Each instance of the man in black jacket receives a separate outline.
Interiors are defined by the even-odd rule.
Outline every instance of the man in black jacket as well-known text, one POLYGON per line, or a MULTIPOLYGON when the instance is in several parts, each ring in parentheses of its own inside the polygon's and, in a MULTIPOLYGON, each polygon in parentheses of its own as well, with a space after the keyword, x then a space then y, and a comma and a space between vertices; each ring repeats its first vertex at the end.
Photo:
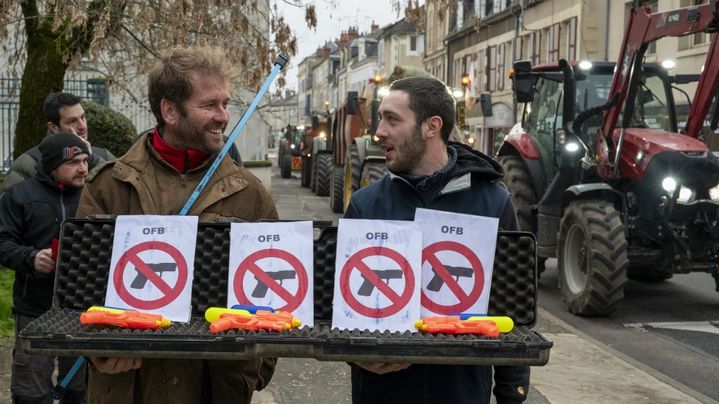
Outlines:
MULTIPOLYGON (((446 86, 438 80, 425 77, 410 77, 393 82, 388 96, 383 99, 379 111, 380 121, 376 132, 384 149, 389 174, 379 181, 353 194, 344 218, 413 220, 415 211, 418 207, 458 213, 479 215, 499 218, 499 228, 506 230, 518 230, 517 219, 508 192, 493 182, 503 176, 501 166, 489 157, 460 144, 448 141, 454 122, 455 110, 454 101, 446 86)), ((352 363, 352 396, 354 404, 375 403, 399 404, 404 403, 468 404, 489 403, 492 391, 492 366, 431 365, 392 363, 352 363)), ((498 404, 519 403, 526 399, 529 386, 529 368, 494 366, 494 394, 498 404)))
MULTIPOLYGON (((43 106, 44 115, 47 120, 48 130, 47 136, 63 132, 74 133, 86 141, 88 140, 88 127, 83 106, 81 104, 81 99, 73 94, 61 92, 55 92, 49 94, 45 99, 43 106)), ((0 196, 16 184, 35 175, 38 163, 41 159, 40 152, 36 145, 18 157, 13 163, 0 189, 0 196)), ((89 149, 91 153, 88 161, 88 165, 90 170, 101 163, 116 158, 111 152, 101 147, 93 146, 89 149)))
MULTIPOLYGON (((30 355, 23 350, 17 335, 30 321, 39 316, 51 307, 54 280, 55 260, 52 249, 53 239, 58 237, 61 222, 65 219, 74 217, 87 174, 89 153, 87 143, 75 134, 59 133, 45 138, 39 146, 43 170, 38 171, 34 177, 19 183, 8 191, 0 200, 0 264, 16 271, 13 293, 13 309, 16 333, 16 343, 13 355, 11 386, 12 399, 15 404, 52 404, 52 377, 55 357, 30 355)), ((61 403, 85 403, 85 371, 80 371, 70 383, 61 403)), ((58 378, 62 379, 77 358, 60 357, 58 378)))

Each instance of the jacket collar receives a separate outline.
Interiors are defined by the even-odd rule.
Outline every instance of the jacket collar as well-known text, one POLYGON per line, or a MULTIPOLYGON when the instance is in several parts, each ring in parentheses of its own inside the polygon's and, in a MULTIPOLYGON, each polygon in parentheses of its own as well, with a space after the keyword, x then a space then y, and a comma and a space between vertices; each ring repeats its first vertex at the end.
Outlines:
POLYGON ((169 145, 162 137, 159 127, 156 127, 150 136, 151 143, 153 147, 164 160, 177 171, 182 174, 201 165, 208 158, 208 154, 201 151, 192 149, 182 150, 169 145))

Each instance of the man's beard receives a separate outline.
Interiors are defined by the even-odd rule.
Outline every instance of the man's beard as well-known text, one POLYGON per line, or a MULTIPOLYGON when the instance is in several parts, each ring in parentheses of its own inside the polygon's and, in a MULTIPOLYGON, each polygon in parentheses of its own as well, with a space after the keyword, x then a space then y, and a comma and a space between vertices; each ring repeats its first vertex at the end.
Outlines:
POLYGON ((427 145, 418 127, 416 125, 411 136, 406 139, 401 145, 396 145, 395 149, 397 152, 397 158, 392 161, 387 161, 387 169, 395 173, 410 173, 420 162, 426 150, 427 145))
POLYGON ((186 113, 181 113, 181 119, 176 130, 176 135, 178 139, 182 144, 184 149, 193 149, 201 151, 207 154, 212 154, 220 150, 224 144, 221 138, 218 143, 209 138, 208 131, 214 129, 221 129, 224 134, 225 127, 218 128, 210 124, 203 126, 188 118, 186 113))

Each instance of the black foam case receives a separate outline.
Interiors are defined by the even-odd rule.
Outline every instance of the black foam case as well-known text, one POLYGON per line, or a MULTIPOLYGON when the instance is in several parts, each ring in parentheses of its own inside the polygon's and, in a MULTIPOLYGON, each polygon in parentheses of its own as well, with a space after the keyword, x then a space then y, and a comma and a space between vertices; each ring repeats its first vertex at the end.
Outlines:
POLYGON ((94 305, 103 305, 113 245, 114 220, 73 219, 64 222, 62 228, 52 309, 29 324, 19 335, 25 348, 31 352, 56 355, 129 356, 177 358, 238 359, 261 356, 300 357, 334 361, 397 361, 415 363, 517 365, 543 365, 547 363, 552 343, 531 328, 536 322, 536 301, 537 297, 535 239, 530 232, 500 232, 497 241, 488 314, 509 316, 516 322, 513 330, 496 338, 472 335, 427 334, 416 332, 383 332, 363 330, 341 330, 331 328, 335 257, 337 228, 316 223, 314 246, 314 304, 315 326, 280 332, 230 330, 219 334, 212 334, 203 312, 211 306, 226 306, 230 223, 199 223, 192 293, 192 320, 188 323, 174 323, 164 330, 137 330, 80 325, 79 314, 94 305))

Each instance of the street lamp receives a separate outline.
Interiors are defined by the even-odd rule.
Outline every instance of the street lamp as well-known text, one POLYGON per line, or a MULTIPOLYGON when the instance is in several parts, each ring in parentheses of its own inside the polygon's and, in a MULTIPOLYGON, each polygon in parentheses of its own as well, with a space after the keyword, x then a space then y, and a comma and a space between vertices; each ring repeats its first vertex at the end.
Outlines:
POLYGON ((374 89, 372 102, 371 107, 371 123, 370 134, 375 135, 377 127, 379 122, 378 115, 378 111, 380 102, 379 97, 379 86, 383 80, 381 76, 378 74, 369 80, 374 84, 374 89))

